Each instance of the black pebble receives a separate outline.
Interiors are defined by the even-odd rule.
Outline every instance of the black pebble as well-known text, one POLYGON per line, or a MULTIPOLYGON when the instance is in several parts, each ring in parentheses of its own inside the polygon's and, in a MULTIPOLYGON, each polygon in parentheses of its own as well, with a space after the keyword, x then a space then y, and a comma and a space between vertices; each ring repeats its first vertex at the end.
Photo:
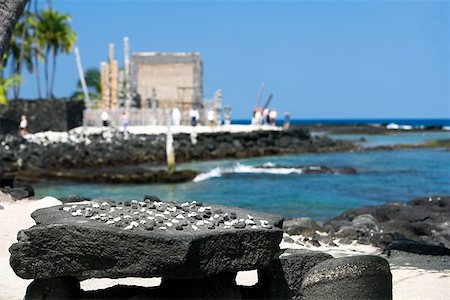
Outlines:
POLYGON ((313 246, 320 247, 321 245, 319 241, 315 239, 311 240, 311 243, 313 246))
POLYGON ((201 202, 196 202, 195 205, 198 206, 203 206, 203 203, 201 202))
POLYGON ((240 228, 238 229, 242 228, 245 228, 246 226, 247 225, 243 222, 236 222, 238 223, 234 223, 233 226, 235 228, 240 228))
POLYGON ((125 206, 131 206, 131 203, 129 202, 125 202, 125 206))
POLYGON ((154 229, 154 225, 152 224, 145 224, 144 228, 146 229, 144 230, 153 230, 154 229))
POLYGON ((176 225, 175 229, 178 230, 183 230, 183 226, 181 225, 176 225))
POLYGON ((115 225, 117 227, 123 227, 123 223, 121 222, 116 222, 115 225))

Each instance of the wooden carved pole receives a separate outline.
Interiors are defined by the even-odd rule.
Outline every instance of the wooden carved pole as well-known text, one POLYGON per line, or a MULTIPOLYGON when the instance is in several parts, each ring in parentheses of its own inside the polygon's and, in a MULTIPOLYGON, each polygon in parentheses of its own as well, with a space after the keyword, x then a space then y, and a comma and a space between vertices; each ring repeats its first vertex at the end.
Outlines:
POLYGON ((102 62, 101 65, 101 74, 102 94, 102 110, 106 110, 109 109, 110 105, 110 95, 109 74, 109 66, 106 62, 102 62))
POLYGON ((109 47, 109 61, 110 67, 109 65, 110 77, 110 102, 111 100, 110 107, 113 108, 118 108, 119 106, 118 95, 119 97, 118 88, 118 64, 117 60, 114 59, 114 44, 110 44, 109 47))

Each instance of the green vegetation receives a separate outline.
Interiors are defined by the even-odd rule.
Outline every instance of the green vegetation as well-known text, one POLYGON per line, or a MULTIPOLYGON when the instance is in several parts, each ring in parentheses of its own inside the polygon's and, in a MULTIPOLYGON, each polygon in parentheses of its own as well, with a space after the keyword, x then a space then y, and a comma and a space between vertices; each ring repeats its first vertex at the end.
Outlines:
POLYGON ((76 42, 76 35, 69 24, 71 19, 70 15, 57 12, 50 7, 38 12, 36 5, 38 0, 35 0, 35 12, 31 11, 31 1, 29 2, 26 10, 16 25, 11 38, 11 46, 2 59, 0 65, 0 103, 7 103, 7 91, 13 87, 14 99, 19 98, 22 73, 24 64, 28 72, 34 73, 36 77, 38 98, 41 98, 41 84, 39 68, 40 63, 44 64, 45 87, 47 99, 54 98, 54 87, 56 75, 57 55, 71 52, 76 42), (4 75, 8 69, 8 75, 4 75))
MULTIPOLYGON (((96 68, 91 68, 86 71, 84 75, 90 99, 94 101, 98 101, 101 99, 101 95, 102 89, 100 71, 96 68)), ((72 94, 71 98, 73 99, 80 100, 84 99, 84 94, 82 90, 82 86, 80 80, 78 80, 77 85, 77 90, 72 94)))

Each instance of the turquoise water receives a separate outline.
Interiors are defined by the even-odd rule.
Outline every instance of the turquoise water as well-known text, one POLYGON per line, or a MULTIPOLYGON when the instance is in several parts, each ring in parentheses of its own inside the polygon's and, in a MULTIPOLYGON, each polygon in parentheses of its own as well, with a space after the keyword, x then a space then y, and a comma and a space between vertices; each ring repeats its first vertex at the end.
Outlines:
POLYGON ((37 196, 51 195, 57 197, 79 194, 94 198, 106 198, 118 200, 140 199, 146 194, 154 194, 165 200, 183 201, 193 200, 237 206, 279 214, 285 217, 293 217, 308 216, 323 220, 337 215, 348 209, 369 205, 377 205, 389 201, 408 201, 414 197, 434 195, 450 195, 450 153, 444 149, 405 149, 401 150, 291 155, 266 157, 238 160, 228 160, 183 164, 177 167, 198 170, 202 173, 196 182, 177 184, 145 185, 51 183, 35 185, 37 196), (331 174, 298 174, 297 165, 322 164, 332 167, 355 167, 358 171, 357 175, 331 174), (264 164, 279 167, 261 168, 264 164))
POLYGON ((356 134, 340 135, 329 135, 334 139, 339 139, 357 141, 358 143, 366 147, 372 147, 385 145, 390 146, 398 144, 420 144, 432 140, 446 140, 450 139, 450 132, 441 131, 439 132, 411 132, 393 133, 386 135, 360 135, 356 134), (362 137, 366 141, 358 142, 362 137))

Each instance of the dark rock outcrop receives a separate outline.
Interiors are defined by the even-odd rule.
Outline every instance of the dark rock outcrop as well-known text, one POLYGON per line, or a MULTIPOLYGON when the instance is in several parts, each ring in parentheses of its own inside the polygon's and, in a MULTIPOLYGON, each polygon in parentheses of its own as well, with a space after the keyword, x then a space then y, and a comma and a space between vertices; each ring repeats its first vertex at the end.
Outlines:
POLYGON ((388 203, 378 206, 368 206, 348 211, 326 222, 324 226, 329 234, 347 241, 358 240, 358 242, 366 244, 372 244, 383 249, 392 249, 417 253, 435 255, 434 253, 448 253, 450 246, 450 225, 448 221, 450 218, 450 197, 446 196, 434 196, 430 197, 423 197, 414 199, 408 203, 388 203), (433 248, 436 247, 444 247, 448 250, 433 248))
POLYGON ((317 231, 324 231, 323 227, 321 226, 316 222, 312 219, 307 217, 302 217, 304 218, 300 218, 292 219, 284 221, 283 226, 283 230, 290 235, 302 235, 307 236, 312 235, 317 231))
MULTIPOLYGON (((133 165, 143 163, 165 163, 166 159, 165 147, 165 135, 125 135, 119 131, 109 128, 95 134, 84 134, 78 129, 70 132, 66 141, 52 141, 45 138, 34 138, 27 140, 9 137, 3 148, 17 155, 23 163, 22 170, 40 169, 57 171, 80 168, 108 166, 133 165)), ((174 147, 177 162, 193 161, 228 158, 240 158, 290 153, 311 152, 344 151, 355 149, 355 145, 346 141, 336 141, 323 137, 311 137, 308 131, 299 128, 283 131, 261 131, 233 133, 210 133, 198 134, 196 144, 192 143, 190 135, 186 134, 180 134, 174 135, 174 147), (281 147, 282 141, 289 141, 288 145, 281 147)))

